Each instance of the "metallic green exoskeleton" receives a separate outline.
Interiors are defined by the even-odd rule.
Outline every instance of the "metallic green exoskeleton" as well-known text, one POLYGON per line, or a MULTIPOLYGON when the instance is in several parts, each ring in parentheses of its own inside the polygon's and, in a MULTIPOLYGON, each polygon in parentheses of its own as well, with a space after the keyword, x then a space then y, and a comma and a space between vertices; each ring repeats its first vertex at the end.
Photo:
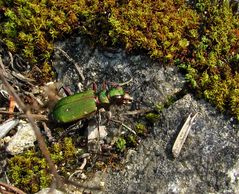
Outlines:
POLYGON ((66 97, 63 98, 57 102, 52 112, 53 119, 60 123, 66 123, 86 118, 90 115, 95 113, 95 112, 101 108, 104 108, 108 110, 111 104, 115 104, 119 105, 131 103, 132 99, 123 89, 122 87, 119 86, 111 88, 108 90, 103 90, 97 93, 92 89, 66 97))

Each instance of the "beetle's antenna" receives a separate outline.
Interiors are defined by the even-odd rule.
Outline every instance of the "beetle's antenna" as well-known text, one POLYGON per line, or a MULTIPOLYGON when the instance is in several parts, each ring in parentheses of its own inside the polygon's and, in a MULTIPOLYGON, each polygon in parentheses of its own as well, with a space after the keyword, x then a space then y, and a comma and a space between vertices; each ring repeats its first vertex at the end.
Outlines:
POLYGON ((106 90, 106 85, 107 87, 106 81, 103 81, 102 88, 102 90, 106 90))
POLYGON ((130 80, 127 81, 122 83, 110 82, 108 83, 114 86, 122 86, 127 85, 134 80, 133 79, 131 76, 130 80))
POLYGON ((97 84, 94 82, 93 81, 92 87, 95 92, 97 91, 97 84))
POLYGON ((127 81, 123 83, 120 83, 117 85, 122 86, 127 85, 134 80, 133 79, 131 76, 130 80, 127 81))

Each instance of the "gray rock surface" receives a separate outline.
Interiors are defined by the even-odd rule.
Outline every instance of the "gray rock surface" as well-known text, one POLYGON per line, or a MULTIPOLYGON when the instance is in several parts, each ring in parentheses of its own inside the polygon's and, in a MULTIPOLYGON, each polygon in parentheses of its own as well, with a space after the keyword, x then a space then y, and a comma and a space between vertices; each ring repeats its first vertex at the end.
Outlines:
MULTIPOLYGON (((181 74, 177 74, 178 70, 174 67, 164 67, 158 62, 149 59, 149 57, 144 55, 129 55, 120 49, 112 49, 112 51, 108 51, 98 48, 92 48, 87 45, 84 39, 79 37, 70 39, 64 42, 59 42, 54 46, 62 49, 82 68, 85 79, 85 83, 81 83, 89 87, 94 82, 101 84, 105 81, 120 83, 128 81, 132 78, 133 80, 126 89, 128 90, 135 100, 140 100, 147 104, 151 104, 153 105, 158 102, 166 101, 169 97, 178 92, 183 88, 185 81, 181 74)), ((64 86, 68 87, 73 91, 78 91, 77 83, 81 81, 74 66, 60 51, 56 50, 53 64, 58 74, 58 79, 64 86)))
POLYGON ((215 108, 202 100, 195 100, 189 93, 165 110, 163 111, 161 121, 155 128, 156 134, 147 139, 138 147, 137 151, 126 160, 125 170, 121 172, 112 172, 107 176, 106 181, 107 188, 106 193, 134 193, 227 193, 238 193, 239 170, 238 165, 239 147, 238 134, 238 124, 234 124, 234 120, 223 115, 216 111, 215 108), (171 153, 173 143, 181 127, 184 120, 190 112, 200 112, 193 126, 178 158, 174 159, 171 153))
MULTIPOLYGON (((239 183, 239 126, 234 119, 219 112, 208 103, 203 100, 196 99, 189 93, 178 99, 162 112, 160 120, 153 126, 151 135, 139 144, 136 150, 129 150, 127 156, 123 162, 125 165, 125 169, 119 172, 111 171, 107 173, 98 173, 97 177, 105 182, 105 189, 103 193, 187 193, 238 193, 239 183), (171 152, 172 147, 177 135, 185 120, 191 112, 194 113, 199 113, 192 127, 188 137, 178 158, 174 159, 171 152)), ((134 99, 141 102, 140 109, 151 108, 158 103, 166 102, 172 96, 183 90, 185 85, 185 81, 182 75, 178 71, 176 67, 164 67, 158 62, 154 61, 143 55, 130 55, 119 49, 103 49, 90 47, 83 38, 73 38, 63 42, 56 43, 56 47, 62 48, 72 58, 79 64, 83 71, 86 81, 82 85, 88 85, 94 81, 99 83, 108 80, 118 83, 128 81, 131 77, 133 80, 126 88, 134 99)), ((81 81, 73 65, 57 50, 55 56, 54 65, 58 74, 58 80, 76 92, 78 89, 76 83, 81 81)))

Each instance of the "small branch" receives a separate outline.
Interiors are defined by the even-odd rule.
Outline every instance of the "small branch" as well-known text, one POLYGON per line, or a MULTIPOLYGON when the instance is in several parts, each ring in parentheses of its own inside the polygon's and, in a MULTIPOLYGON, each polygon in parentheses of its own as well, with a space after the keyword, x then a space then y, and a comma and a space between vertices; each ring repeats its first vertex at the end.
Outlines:
MULTIPOLYGON (((24 113, 18 112, 14 112, 4 111, 0 110, 0 114, 6 114, 13 115, 19 118, 27 118, 27 117, 24 113)), ((36 120, 44 121, 48 121, 48 120, 47 116, 38 114, 30 114, 31 117, 36 120)))
POLYGON ((82 173, 83 170, 87 163, 87 159, 85 158, 84 157, 83 162, 79 168, 80 169, 76 171, 70 175, 68 179, 71 180, 74 175, 77 174, 82 173))
POLYGON ((60 186, 61 180, 61 179, 57 172, 55 165, 51 159, 49 150, 48 149, 45 143, 45 141, 39 129, 36 125, 30 111, 21 100, 12 87, 5 78, 3 74, 2 73, 2 69, 1 67, 0 74, 0 78, 2 81, 2 82, 6 88, 6 89, 9 94, 10 95, 14 97, 14 99, 20 108, 25 113, 26 117, 31 125, 35 133, 40 149, 46 160, 49 166, 50 170, 54 177, 57 185, 60 186))
POLYGON ((0 57, 0 67, 2 70, 2 74, 6 76, 7 74, 7 72, 6 72, 4 64, 3 65, 1 54, 0 57))
POLYGON ((0 182, 0 191, 4 194, 5 192, 5 194, 9 193, 9 194, 13 192, 17 194, 26 194, 26 193, 19 189, 13 186, 3 182, 0 182), (6 190, 1 189, 1 187, 4 187, 6 190), (6 191, 8 190, 12 191, 10 192, 6 191))
POLYGON ((133 79, 131 76, 130 80, 127 81, 123 83, 119 83, 116 85, 122 86, 127 85, 134 80, 133 79))
POLYGON ((85 77, 84 77, 82 69, 80 68, 77 62, 68 55, 65 51, 58 47, 56 47, 54 48, 58 50, 72 63, 73 63, 80 76, 82 81, 86 80, 85 79, 85 77))
POLYGON ((148 109, 144 110, 140 110, 128 111, 125 111, 127 112, 120 114, 125 116, 132 115, 145 114, 153 111, 151 110, 153 109, 148 109))
POLYGON ((122 124, 121 125, 132 133, 136 135, 137 133, 132 129, 126 125, 122 122, 117 120, 111 119, 110 120, 116 123, 122 124))

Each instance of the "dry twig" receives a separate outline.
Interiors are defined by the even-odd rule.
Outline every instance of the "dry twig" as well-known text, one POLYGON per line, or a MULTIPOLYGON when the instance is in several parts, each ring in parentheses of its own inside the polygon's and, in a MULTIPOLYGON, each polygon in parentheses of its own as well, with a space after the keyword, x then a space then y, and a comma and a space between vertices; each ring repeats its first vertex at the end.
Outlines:
POLYGON ((2 67, 0 73, 0 78, 2 81, 2 82, 6 88, 6 89, 9 94, 9 95, 13 96, 14 99, 20 108, 25 114, 34 131, 40 148, 49 166, 51 172, 54 177, 54 181, 55 180, 57 185, 60 186, 62 181, 61 180, 60 176, 58 174, 55 166, 52 160, 51 159, 49 151, 45 143, 45 141, 39 129, 35 123, 30 111, 28 107, 26 106, 25 105, 20 98, 16 93, 12 87, 5 78, 3 74, 2 73, 2 67))
POLYGON ((65 51, 58 47, 56 47, 54 48, 58 50, 72 63, 73 63, 76 69, 79 74, 79 76, 80 76, 82 81, 86 80, 85 79, 84 74, 83 76, 83 72, 78 63, 68 55, 65 51))
POLYGON ((19 189, 13 186, 6 183, 0 182, 0 193, 5 194, 12 194, 14 192, 16 194, 26 194, 26 193, 19 189))
MULTIPOLYGON (((12 112, 1 110, 0 109, 0 114, 6 114, 13 115, 19 118, 27 118, 27 115, 23 114, 25 113, 19 112, 12 112)), ((48 121, 48 120, 47 116, 39 114, 30 114, 31 117, 36 120, 44 121, 48 121)))

